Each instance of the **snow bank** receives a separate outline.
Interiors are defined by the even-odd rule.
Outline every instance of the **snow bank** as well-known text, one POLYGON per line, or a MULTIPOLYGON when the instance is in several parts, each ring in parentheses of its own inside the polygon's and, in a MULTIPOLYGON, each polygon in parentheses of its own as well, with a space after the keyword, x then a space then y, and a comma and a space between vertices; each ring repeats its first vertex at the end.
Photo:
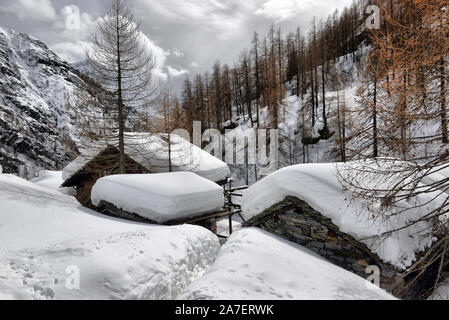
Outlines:
POLYGON ((364 279, 329 262, 303 247, 279 238, 255 228, 250 228, 233 233, 221 250, 216 261, 208 272, 202 277, 191 284, 179 298, 180 299, 266 300, 277 299, 371 299, 393 299, 395 298, 364 279))
POLYGON ((163 223, 182 218, 197 216, 201 214, 216 211, 223 207, 224 203, 223 189, 215 183, 190 172, 175 172, 171 173, 149 174, 119 175, 109 176, 99 179, 92 189, 91 197, 93 205, 97 206, 103 201, 110 203, 121 209, 130 212, 159 223, 163 223))
POLYGON ((60 188, 63 182, 62 176, 62 172, 60 171, 52 171, 44 170, 39 172, 39 176, 38 177, 31 180, 31 182, 38 184, 40 186, 49 188, 55 190, 57 190, 64 194, 73 196, 76 195, 76 190, 73 189, 75 188, 60 188))
POLYGON ((401 227, 424 216, 437 207, 444 199, 438 198, 434 201, 426 203, 435 197, 434 193, 424 194, 408 202, 403 202, 400 206, 410 208, 417 204, 423 204, 421 208, 416 208, 400 214, 393 207, 387 214, 391 217, 387 219, 372 219, 372 211, 366 210, 365 203, 357 199, 352 199, 352 193, 344 190, 337 176, 337 164, 304 164, 284 168, 263 179, 245 191, 242 201, 243 216, 247 220, 262 213, 266 209, 280 202, 287 196, 294 196, 306 202, 315 210, 332 219, 333 223, 339 227, 342 232, 348 233, 366 244, 385 261, 390 263, 401 269, 410 266, 415 259, 415 253, 424 250, 433 243, 434 238, 426 232, 430 226, 430 222, 423 221, 385 237, 380 238, 370 238, 401 227))
POLYGON ((4 174, 0 176, 0 299, 174 299, 193 280, 202 274, 214 260, 219 248, 219 243, 215 235, 201 227, 188 225, 173 227, 152 226, 110 218, 81 207, 74 198, 13 176, 4 174), (79 271, 79 289, 76 289, 76 277, 79 271))
MULTIPOLYGON (((172 134, 169 146, 167 134, 130 133, 126 133, 125 140, 125 153, 135 161, 154 173, 163 173, 169 171, 169 147, 170 145, 172 169, 174 171, 188 171, 196 173, 205 178, 215 182, 223 180, 230 176, 229 167, 224 162, 186 140, 180 136, 172 134)), ((98 141, 94 147, 83 150, 80 156, 67 166, 63 171, 63 180, 65 181, 71 177, 80 170, 96 156, 108 146, 118 146, 117 138, 112 141, 98 141)))

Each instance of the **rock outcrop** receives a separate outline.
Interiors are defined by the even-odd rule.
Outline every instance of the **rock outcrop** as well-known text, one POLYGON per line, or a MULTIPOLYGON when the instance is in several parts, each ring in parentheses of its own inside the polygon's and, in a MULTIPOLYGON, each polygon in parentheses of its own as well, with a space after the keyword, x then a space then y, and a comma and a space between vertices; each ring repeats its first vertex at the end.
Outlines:
POLYGON ((31 178, 42 169, 61 169, 69 160, 69 151, 77 137, 69 122, 69 117, 66 105, 66 95, 70 95, 77 86, 84 84, 85 76, 55 54, 42 42, 26 34, 7 30, 0 28, 0 163, 5 173, 14 173, 26 178, 31 178))

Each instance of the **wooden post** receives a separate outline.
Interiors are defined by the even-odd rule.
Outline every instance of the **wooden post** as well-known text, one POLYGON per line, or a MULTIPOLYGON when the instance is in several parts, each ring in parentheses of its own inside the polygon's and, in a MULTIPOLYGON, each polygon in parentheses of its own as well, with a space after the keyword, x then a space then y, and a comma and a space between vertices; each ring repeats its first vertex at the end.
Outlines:
POLYGON ((232 228, 232 214, 229 214, 228 219, 229 217, 229 235, 231 235, 233 231, 232 228))

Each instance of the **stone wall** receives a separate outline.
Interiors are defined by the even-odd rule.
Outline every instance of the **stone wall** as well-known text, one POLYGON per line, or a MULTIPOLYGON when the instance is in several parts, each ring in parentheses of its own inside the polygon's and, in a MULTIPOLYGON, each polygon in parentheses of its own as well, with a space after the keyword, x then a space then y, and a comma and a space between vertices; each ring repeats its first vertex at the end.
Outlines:
POLYGON ((390 292, 394 292, 398 288, 402 287, 402 280, 398 271, 393 266, 383 262, 378 256, 370 251, 366 245, 360 242, 353 237, 340 231, 338 227, 329 219, 325 217, 313 209, 305 202, 293 197, 287 197, 285 200, 266 210, 261 214, 247 222, 246 225, 256 226, 290 241, 297 243, 315 252, 335 264, 364 278, 368 278, 367 267, 373 265, 378 266, 381 272, 380 281, 381 287, 390 292))

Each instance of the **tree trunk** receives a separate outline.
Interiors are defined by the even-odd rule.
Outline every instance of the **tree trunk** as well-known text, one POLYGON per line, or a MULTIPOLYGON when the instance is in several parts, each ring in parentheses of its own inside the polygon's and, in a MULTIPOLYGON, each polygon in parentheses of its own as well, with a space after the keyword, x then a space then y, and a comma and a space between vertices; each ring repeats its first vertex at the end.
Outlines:
POLYGON ((440 67, 440 86, 441 114, 442 136, 442 142, 444 143, 448 143, 447 117, 446 104, 446 98, 445 77, 446 77, 445 70, 445 65, 444 58, 441 58, 440 67))
POLYGON ((117 65, 118 75, 117 79, 118 89, 118 111, 119 133, 119 168, 120 174, 125 174, 125 151, 124 144, 125 146, 124 139, 124 117, 123 108, 122 85, 122 70, 121 59, 120 40, 119 23, 120 23, 119 19, 120 17, 118 7, 117 9, 116 21, 117 23, 116 28, 116 32, 117 40, 116 38, 117 54, 117 65))
POLYGON ((377 117, 377 73, 375 73, 374 76, 374 87, 373 108, 373 157, 376 158, 378 157, 378 138, 377 117))

